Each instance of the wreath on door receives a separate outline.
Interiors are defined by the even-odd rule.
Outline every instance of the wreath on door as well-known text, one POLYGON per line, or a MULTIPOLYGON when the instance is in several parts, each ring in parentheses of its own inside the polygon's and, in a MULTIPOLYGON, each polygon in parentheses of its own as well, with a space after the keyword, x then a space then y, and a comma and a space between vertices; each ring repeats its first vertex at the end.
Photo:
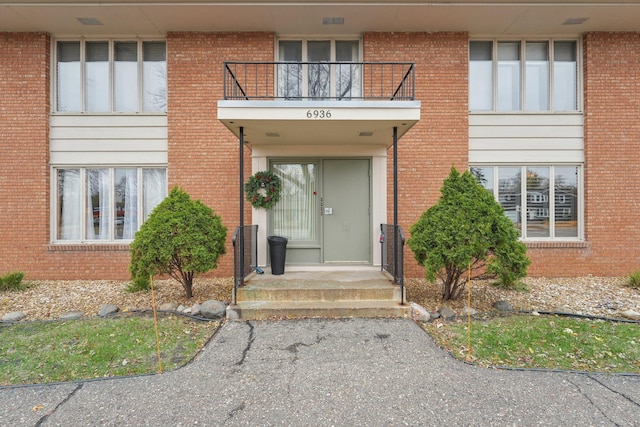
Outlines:
POLYGON ((279 199, 281 190, 281 182, 279 177, 273 173, 268 171, 260 171, 252 175, 244 186, 244 189, 247 199, 255 209, 269 209, 277 203, 279 199))

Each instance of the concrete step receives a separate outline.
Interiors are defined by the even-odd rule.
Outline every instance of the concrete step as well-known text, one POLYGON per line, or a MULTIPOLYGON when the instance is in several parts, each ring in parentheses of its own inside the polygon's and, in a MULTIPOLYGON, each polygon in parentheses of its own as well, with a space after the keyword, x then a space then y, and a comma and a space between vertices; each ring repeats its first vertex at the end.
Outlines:
POLYGON ((285 283, 279 282, 249 283, 238 289, 238 301, 357 301, 361 300, 401 301, 401 291, 399 287, 391 284, 386 280, 372 281, 330 282, 318 280, 308 280, 303 282, 293 282, 285 283))
POLYGON ((343 318, 392 317, 409 317, 409 306, 392 301, 365 300, 357 301, 243 301, 234 306, 229 306, 228 311, 234 311, 233 317, 243 320, 261 320, 279 318, 309 318, 313 317, 332 318, 343 318))

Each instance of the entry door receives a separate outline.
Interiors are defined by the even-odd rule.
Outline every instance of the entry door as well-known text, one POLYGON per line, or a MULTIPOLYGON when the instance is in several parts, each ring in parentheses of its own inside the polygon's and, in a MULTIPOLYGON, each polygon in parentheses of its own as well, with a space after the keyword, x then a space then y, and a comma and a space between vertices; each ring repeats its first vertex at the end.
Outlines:
POLYGON ((371 263, 371 251, 370 184, 370 162, 366 159, 324 159, 322 168, 323 194, 321 212, 323 240, 323 258, 325 263, 371 263))

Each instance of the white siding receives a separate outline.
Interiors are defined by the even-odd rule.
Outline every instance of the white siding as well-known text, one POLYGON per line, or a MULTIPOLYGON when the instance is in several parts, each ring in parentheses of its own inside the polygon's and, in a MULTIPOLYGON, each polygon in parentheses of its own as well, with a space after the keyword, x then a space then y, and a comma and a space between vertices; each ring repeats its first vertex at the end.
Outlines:
POLYGON ((502 163, 584 163, 583 114, 469 114, 469 162, 497 164, 502 163))
POLYGON ((50 161, 52 165, 162 165, 168 163, 167 119, 165 115, 53 115, 51 119, 50 142, 50 161))

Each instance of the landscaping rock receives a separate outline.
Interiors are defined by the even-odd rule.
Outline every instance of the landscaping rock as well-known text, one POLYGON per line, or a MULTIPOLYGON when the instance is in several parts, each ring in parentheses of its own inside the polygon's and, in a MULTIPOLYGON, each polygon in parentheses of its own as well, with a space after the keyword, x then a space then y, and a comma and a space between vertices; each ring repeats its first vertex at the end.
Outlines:
POLYGON ((630 309, 628 310, 623 311, 619 314, 623 317, 632 320, 640 320, 640 312, 638 312, 630 309))
POLYGON ((569 307, 566 305, 562 305, 564 306, 559 306, 554 308, 553 312, 561 314, 575 314, 573 310, 569 307))
POLYGON ((492 306, 497 310, 501 312, 508 312, 513 311, 513 309, 510 303, 506 301, 502 300, 501 300, 494 302, 492 306))
POLYGON ((202 304, 200 309, 203 317, 210 319, 215 319, 224 318, 226 311, 226 305, 220 301, 212 300, 207 300, 202 304))
POLYGON ((477 315, 477 310, 474 309, 465 305, 463 308, 462 313, 462 315, 467 316, 474 316, 476 313, 477 315))
POLYGON ((178 307, 178 303, 174 302, 168 302, 161 304, 158 308, 158 310, 163 311, 176 311, 176 310, 178 307))
POLYGON ((98 316, 105 316, 113 314, 118 312, 119 311, 119 307, 113 304, 106 304, 102 305, 98 312, 98 316))
POLYGON ((180 304, 176 309, 176 311, 181 312, 181 313, 185 311, 186 307, 184 305, 180 304))
POLYGON ((195 316, 200 316, 201 314, 201 305, 197 303, 191 307, 191 314, 195 316))
POLYGON ((19 321, 25 318, 27 316, 22 311, 18 311, 16 312, 11 312, 6 314, 2 317, 2 321, 5 322, 14 322, 19 321))
POLYGON ((437 312, 431 312, 429 313, 432 320, 433 319, 437 319, 441 317, 441 315, 437 312))
POLYGON ((451 309, 447 307, 442 307, 438 309, 438 313, 445 319, 449 319, 454 317, 455 316, 455 312, 451 309))
POLYGON ((71 310, 64 313, 62 313, 59 317, 60 320, 76 320, 81 318, 84 314, 82 311, 78 310, 71 310))
POLYGON ((226 316, 227 320, 239 320, 240 318, 240 311, 237 305, 228 305, 226 309, 226 316))
POLYGON ((430 313, 424 308, 418 304, 413 302, 410 303, 411 311, 411 315, 414 320, 421 321, 430 321, 431 317, 430 313))

